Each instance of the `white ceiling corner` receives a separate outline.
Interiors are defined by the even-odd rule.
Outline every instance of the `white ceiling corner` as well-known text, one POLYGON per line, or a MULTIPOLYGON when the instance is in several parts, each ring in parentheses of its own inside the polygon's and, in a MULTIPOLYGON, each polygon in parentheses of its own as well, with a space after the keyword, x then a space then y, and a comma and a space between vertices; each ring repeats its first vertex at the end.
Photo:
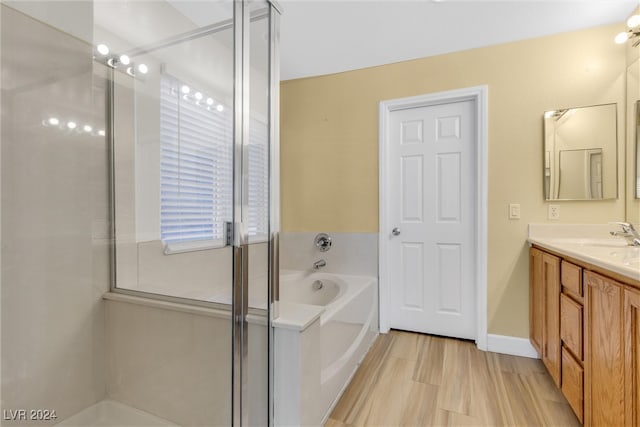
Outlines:
POLYGON ((285 80, 340 72, 441 54, 615 23, 622 23, 638 5, 638 0, 504 0, 500 1, 464 0, 279 0, 284 10, 281 22, 281 78, 285 80))

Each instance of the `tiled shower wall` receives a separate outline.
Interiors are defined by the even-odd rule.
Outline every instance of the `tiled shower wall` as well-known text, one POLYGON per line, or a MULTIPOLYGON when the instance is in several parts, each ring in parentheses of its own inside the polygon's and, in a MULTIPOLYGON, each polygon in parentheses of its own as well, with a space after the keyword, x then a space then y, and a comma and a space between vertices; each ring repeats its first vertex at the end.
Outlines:
MULTIPOLYGON (((107 152, 105 138, 96 134, 74 131, 66 127, 67 120, 76 120, 80 129, 85 124, 104 129, 104 90, 96 87, 99 83, 94 77, 91 45, 2 4, 2 50, 2 246, 2 410, 37 409, 56 410, 58 421, 106 397, 104 361, 104 308, 101 297, 109 288, 109 254, 107 238, 108 196, 107 152), (47 125, 48 117, 58 117, 61 126, 47 125)), ((82 2, 63 2, 54 6, 59 14, 72 16, 92 28, 92 11, 82 2)), ((42 3, 28 2, 29 8, 48 7, 42 3)))
POLYGON ((314 244, 314 237, 323 230, 316 232, 282 232, 280 236, 280 270, 311 270, 314 262, 324 259, 328 265, 322 268, 322 272, 378 277, 378 233, 327 233, 332 239, 332 248, 326 252, 320 252, 314 244))

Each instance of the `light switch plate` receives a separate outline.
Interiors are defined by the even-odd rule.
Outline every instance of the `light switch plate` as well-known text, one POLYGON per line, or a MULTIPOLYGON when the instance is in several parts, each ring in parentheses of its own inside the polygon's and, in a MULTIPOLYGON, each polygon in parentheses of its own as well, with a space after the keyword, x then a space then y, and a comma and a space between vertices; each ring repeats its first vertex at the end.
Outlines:
POLYGON ((510 203, 509 206, 509 219, 520 219, 520 204, 518 203, 510 203))

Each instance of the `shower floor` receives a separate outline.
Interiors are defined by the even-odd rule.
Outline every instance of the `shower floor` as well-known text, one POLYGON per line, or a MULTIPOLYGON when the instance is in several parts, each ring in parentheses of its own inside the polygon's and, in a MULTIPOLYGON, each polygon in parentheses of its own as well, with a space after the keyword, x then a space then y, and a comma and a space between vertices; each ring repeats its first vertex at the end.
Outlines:
POLYGON ((178 425, 156 416, 112 400, 103 400, 89 407, 57 424, 59 426, 90 427, 144 427, 167 426, 178 426, 178 425))

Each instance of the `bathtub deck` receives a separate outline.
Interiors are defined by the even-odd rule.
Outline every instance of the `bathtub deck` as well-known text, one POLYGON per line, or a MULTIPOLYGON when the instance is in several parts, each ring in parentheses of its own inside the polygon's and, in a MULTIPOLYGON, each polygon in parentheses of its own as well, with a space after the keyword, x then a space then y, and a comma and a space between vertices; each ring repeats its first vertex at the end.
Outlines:
POLYGON ((388 426, 410 425, 415 426, 439 425, 498 426, 506 425, 529 426, 553 425, 581 426, 561 393, 555 386, 540 360, 479 351, 472 342, 398 331, 392 331, 385 335, 380 335, 329 418, 326 427, 383 425, 388 426))

